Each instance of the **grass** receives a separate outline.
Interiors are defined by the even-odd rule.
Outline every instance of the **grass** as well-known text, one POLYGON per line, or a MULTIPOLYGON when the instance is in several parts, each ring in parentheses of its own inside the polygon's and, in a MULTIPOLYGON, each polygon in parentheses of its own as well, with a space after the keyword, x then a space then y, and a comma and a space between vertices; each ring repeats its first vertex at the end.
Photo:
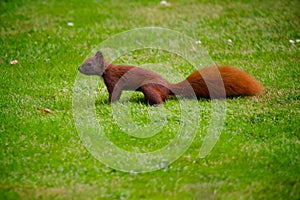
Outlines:
MULTIPOLYGON (((300 43, 291 44, 288 40, 300 39, 300 26, 299 1, 241 1, 171 1, 171 7, 161 7, 158 1, 78 1, 37 1, 24 0, 20 1, 0 1, 1 58, 0 96, 0 199, 255 199, 300 199, 299 152, 299 113, 300 85, 299 78, 300 70, 299 57, 300 43), (203 159, 199 158, 199 149, 203 141, 202 133, 209 127, 211 108, 211 101, 199 100, 199 121, 201 125, 191 146, 178 160, 161 170, 142 174, 120 172, 104 165, 90 154, 78 136, 73 117, 72 100, 74 82, 77 75, 77 68, 98 44, 116 34, 130 29, 147 26, 159 26, 178 31, 202 42, 202 45, 217 64, 238 66, 256 77, 266 88, 265 93, 257 97, 230 99, 226 101, 226 118, 225 125, 219 140, 208 156, 203 159), (46 108, 53 111, 49 114, 38 111, 46 108), (17 58, 18 64, 12 65, 8 63, 17 58), (73 21, 73 27, 66 24, 73 21)), ((111 105, 107 103, 107 94, 103 83, 97 88, 96 109, 97 118, 101 124, 105 124, 107 137, 119 146, 130 151, 152 151, 165 145, 175 136, 179 121, 178 101, 174 99, 168 100, 165 105, 168 121, 160 133, 148 139, 136 139, 121 132, 113 117, 111 105)), ((124 62, 142 64, 152 62, 166 63, 178 72, 186 76, 193 70, 185 61, 161 51, 151 52, 137 51, 118 59, 118 63, 124 62)), ((132 115, 134 122, 146 124, 150 121, 148 112, 151 108, 138 93, 130 97, 134 109, 132 115)))

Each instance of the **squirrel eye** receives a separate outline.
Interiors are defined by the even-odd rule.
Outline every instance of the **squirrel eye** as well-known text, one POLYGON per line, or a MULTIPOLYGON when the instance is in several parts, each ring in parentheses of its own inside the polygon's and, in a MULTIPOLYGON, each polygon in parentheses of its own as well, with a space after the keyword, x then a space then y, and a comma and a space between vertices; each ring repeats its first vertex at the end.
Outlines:
POLYGON ((89 66, 93 65, 89 62, 89 63, 86 64, 89 66))

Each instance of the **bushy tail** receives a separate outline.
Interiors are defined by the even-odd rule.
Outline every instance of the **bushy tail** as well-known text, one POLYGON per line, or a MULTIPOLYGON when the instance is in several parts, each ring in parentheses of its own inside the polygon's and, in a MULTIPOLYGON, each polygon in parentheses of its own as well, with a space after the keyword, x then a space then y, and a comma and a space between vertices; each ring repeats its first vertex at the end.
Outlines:
POLYGON ((176 84, 170 84, 170 95, 180 95, 189 98, 195 96, 198 98, 202 98, 219 99, 228 97, 245 96, 251 96, 256 95, 260 93, 264 90, 263 86, 253 77, 245 72, 239 69, 226 66, 221 67, 209 67, 203 68, 194 72, 183 81, 176 84))

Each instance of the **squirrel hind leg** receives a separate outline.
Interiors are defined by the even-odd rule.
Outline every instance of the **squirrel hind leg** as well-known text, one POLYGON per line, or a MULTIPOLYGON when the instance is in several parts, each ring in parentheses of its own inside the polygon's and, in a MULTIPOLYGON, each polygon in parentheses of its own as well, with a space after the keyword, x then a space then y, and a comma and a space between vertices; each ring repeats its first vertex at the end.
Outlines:
POLYGON ((163 104, 163 99, 161 94, 160 91, 157 90, 151 86, 147 85, 146 85, 142 87, 141 86, 141 91, 142 91, 146 99, 148 99, 150 104, 152 105, 163 104))

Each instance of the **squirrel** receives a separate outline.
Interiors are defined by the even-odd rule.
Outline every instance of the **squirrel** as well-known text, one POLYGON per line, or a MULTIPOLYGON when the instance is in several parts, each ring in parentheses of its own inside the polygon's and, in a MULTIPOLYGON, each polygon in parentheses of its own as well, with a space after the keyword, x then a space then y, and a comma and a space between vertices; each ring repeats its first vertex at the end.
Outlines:
POLYGON ((172 95, 179 95, 188 98, 197 97, 197 99, 201 98, 212 99, 222 99, 227 97, 248 96, 252 96, 261 93, 264 89, 262 85, 253 77, 240 69, 228 66, 212 66, 203 68, 195 71, 183 81, 175 84, 170 83, 158 74, 152 71, 140 67, 119 65, 114 65, 106 61, 103 56, 102 52, 98 51, 93 57, 87 59, 78 69, 82 74, 89 75, 97 75, 103 78, 109 94, 109 101, 114 102, 120 99, 121 94, 123 90, 128 90, 141 91, 149 102, 151 105, 161 104, 172 95))

